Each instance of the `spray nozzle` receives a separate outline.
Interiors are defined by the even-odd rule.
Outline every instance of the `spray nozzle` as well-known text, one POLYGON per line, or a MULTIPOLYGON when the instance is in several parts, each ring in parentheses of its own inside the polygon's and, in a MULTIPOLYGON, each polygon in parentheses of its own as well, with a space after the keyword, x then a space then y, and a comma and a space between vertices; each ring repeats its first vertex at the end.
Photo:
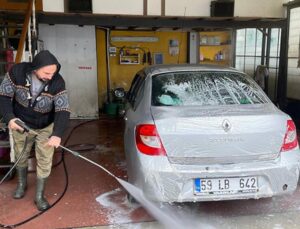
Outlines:
POLYGON ((18 119, 14 121, 16 122, 15 123, 24 129, 25 132, 29 132, 30 130, 30 128, 22 121, 18 119))

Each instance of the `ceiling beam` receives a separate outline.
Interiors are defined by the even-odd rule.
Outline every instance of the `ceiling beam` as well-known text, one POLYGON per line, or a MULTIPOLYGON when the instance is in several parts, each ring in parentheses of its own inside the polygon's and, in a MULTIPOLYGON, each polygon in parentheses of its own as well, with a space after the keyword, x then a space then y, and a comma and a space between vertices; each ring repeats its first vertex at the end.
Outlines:
POLYGON ((80 14, 46 13, 38 13, 38 19, 39 23, 54 24, 59 24, 92 25, 107 27, 119 26, 124 27, 147 27, 178 28, 178 27, 187 29, 200 28, 281 28, 286 26, 286 19, 284 18, 280 19, 276 18, 277 19, 264 18, 264 20, 254 20, 254 18, 234 18, 223 20, 216 20, 210 17, 206 18, 202 18, 194 17, 196 18, 174 17, 156 17, 134 16, 121 16, 119 15, 115 16, 87 14, 80 14))

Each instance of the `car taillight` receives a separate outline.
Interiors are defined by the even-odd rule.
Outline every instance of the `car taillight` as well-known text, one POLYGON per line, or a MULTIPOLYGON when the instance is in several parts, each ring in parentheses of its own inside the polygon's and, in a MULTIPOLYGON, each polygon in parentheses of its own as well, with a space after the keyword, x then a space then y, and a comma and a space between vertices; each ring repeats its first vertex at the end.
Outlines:
POLYGON ((296 131, 296 127, 293 121, 292 120, 288 120, 287 123, 287 130, 285 135, 283 144, 281 150, 281 152, 290 150, 296 148, 298 145, 297 135, 296 131))
POLYGON ((153 156, 166 156, 166 152, 163 146, 159 136, 157 132, 156 126, 152 124, 141 124, 143 125, 138 125, 136 128, 136 144, 138 149, 141 153, 153 156))

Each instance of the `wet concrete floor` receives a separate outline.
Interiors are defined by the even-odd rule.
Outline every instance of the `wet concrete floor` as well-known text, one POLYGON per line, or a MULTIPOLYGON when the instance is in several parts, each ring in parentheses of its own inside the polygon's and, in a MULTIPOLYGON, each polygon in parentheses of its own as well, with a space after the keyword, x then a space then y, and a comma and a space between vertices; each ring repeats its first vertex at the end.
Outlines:
MULTIPOLYGON (((125 191, 116 180, 97 167, 58 149, 54 158, 54 166, 46 188, 46 196, 50 203, 55 205, 47 211, 33 219, 29 219, 40 212, 36 210, 33 200, 35 189, 35 159, 30 159, 31 163, 26 196, 20 200, 12 199, 12 193, 16 185, 16 177, 0 186, 0 224, 11 226, 21 224, 18 228, 41 228, 45 229, 62 228, 164 228, 158 223, 138 204, 132 204, 128 202, 125 191)), ((195 220, 195 228, 300 228, 300 191, 299 186, 294 194, 278 197, 264 199, 197 203, 175 204, 170 207, 181 217, 191 217, 191 220, 195 220)), ((67 131, 64 145, 78 151, 84 156, 102 165, 120 178, 126 180, 126 169, 125 156, 123 150, 123 122, 109 117, 102 117, 98 120, 93 121, 71 120, 70 131, 67 131)))

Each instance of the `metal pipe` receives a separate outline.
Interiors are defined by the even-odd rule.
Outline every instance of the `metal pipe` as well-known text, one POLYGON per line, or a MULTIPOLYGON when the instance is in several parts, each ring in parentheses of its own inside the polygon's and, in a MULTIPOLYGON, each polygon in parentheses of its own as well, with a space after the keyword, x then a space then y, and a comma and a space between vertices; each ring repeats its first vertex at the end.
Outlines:
POLYGON ((111 103, 112 102, 111 91, 111 83, 110 66, 109 54, 110 36, 110 29, 106 27, 97 26, 96 28, 98 28, 104 30, 105 30, 106 40, 106 68, 107 76, 106 74, 107 82, 107 103, 111 103))
POLYGON ((273 29, 269 28, 266 30, 268 31, 267 34, 267 40, 266 55, 266 64, 267 68, 269 68, 270 62, 270 58, 271 42, 271 36, 272 30, 273 29))
POLYGON ((262 43, 261 58, 261 65, 265 65, 265 60, 266 44, 266 40, 267 34, 266 29, 264 29, 260 32, 262 32, 262 43))
POLYGON ((32 18, 33 28, 32 33, 34 38, 37 34, 36 25, 36 13, 35 4, 35 0, 33 0, 32 13, 32 18))
POLYGON ((117 179, 117 177, 105 168, 99 164, 83 156, 79 153, 75 151, 73 151, 61 145, 59 145, 59 148, 61 148, 69 152, 74 155, 74 156, 79 157, 84 160, 100 168, 110 175, 111 176, 117 179))
MULTIPOLYGON (((27 34, 28 40, 28 50, 29 58, 29 62, 32 62, 32 47, 31 40, 32 42, 31 37, 31 21, 29 21, 28 26, 27 34)), ((23 56, 25 60, 25 56, 23 52, 23 56)))
POLYGON ((107 102, 110 103, 112 102, 111 93, 110 94, 111 88, 111 82, 110 69, 109 52, 109 45, 110 31, 108 28, 106 31, 106 59, 107 65, 106 63, 107 71, 107 102))

